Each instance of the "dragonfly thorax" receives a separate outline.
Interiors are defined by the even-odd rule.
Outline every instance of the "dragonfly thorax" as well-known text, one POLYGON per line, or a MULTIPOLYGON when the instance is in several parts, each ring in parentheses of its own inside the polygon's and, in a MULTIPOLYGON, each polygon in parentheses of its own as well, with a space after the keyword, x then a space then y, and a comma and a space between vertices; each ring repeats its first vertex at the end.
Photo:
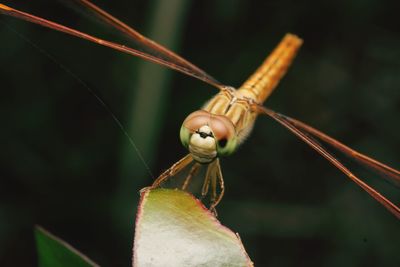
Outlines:
POLYGON ((180 137, 182 144, 188 149, 192 156, 197 162, 205 164, 211 162, 219 156, 223 156, 231 154, 236 149, 237 143, 237 138, 235 129, 233 123, 226 117, 222 115, 215 115, 203 110, 199 110, 189 115, 185 120, 181 128, 180 137))

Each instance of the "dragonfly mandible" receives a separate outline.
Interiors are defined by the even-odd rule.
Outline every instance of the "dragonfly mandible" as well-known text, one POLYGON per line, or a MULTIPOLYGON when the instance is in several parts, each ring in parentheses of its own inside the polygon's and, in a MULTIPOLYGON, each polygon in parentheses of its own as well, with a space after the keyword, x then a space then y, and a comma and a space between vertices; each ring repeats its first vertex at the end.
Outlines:
POLYGON ((180 138, 183 145, 189 150, 189 154, 174 164, 157 178, 151 187, 156 188, 171 177, 179 173, 194 161, 194 163, 181 188, 186 189, 191 179, 198 171, 201 166, 207 167, 201 194, 206 195, 211 187, 211 202, 210 209, 214 210, 223 197, 225 189, 219 158, 232 154, 245 140, 251 131, 258 115, 265 115, 275 120, 312 148, 342 172, 400 220, 400 208, 358 177, 320 144, 317 139, 331 146, 362 164, 382 174, 396 184, 400 184, 400 175, 399 171, 354 150, 316 129, 304 123, 264 107, 263 104, 287 71, 303 41, 295 35, 287 34, 251 77, 238 89, 223 84, 198 67, 166 48, 142 35, 132 28, 94 4, 87 0, 75 0, 80 4, 90 10, 99 18, 125 35, 140 44, 146 51, 137 50, 118 43, 102 39, 28 13, 23 12, 0 3, 0 13, 24 20, 96 43, 167 67, 198 79, 217 88, 218 93, 199 110, 192 113, 184 120, 180 132, 180 138), (221 189, 217 195, 217 183, 221 189))

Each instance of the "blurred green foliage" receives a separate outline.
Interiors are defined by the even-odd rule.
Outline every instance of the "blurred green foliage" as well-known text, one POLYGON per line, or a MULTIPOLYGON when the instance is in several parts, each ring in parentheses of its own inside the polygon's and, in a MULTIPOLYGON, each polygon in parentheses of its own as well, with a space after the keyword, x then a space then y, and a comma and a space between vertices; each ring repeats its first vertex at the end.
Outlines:
POLYGON ((36 247, 38 258, 38 267, 70 267, 72 266, 77 267, 97 267, 98 265, 82 254, 67 243, 48 232, 44 229, 36 226, 35 231, 36 247))
MULTIPOLYGON (((43 225, 97 262, 110 266, 130 266, 134 221, 139 189, 151 183, 152 179, 123 133, 116 125, 109 113, 78 81, 59 65, 66 67, 100 96, 123 123, 141 141, 136 143, 155 176, 186 153, 178 138, 179 128, 185 116, 202 105, 215 91, 212 87, 172 71, 158 90, 162 97, 141 91, 138 75, 143 67, 141 60, 23 22, 0 16, 1 139, 0 208, 0 266, 27 266, 37 261, 34 251, 33 224, 43 225), (159 104, 157 113, 151 117, 151 132, 141 132, 145 127, 133 119, 148 122, 148 114, 132 106, 139 95, 147 93, 148 102, 140 103, 151 108, 155 97, 159 104)), ((304 39, 305 43, 288 74, 266 104, 271 108, 308 123, 359 150, 400 169, 400 74, 400 22, 394 1, 315 1, 236 1, 221 0, 217 1, 193 1, 182 8, 173 43, 179 53, 225 83, 238 87, 253 72, 286 32, 296 33, 304 39)), ((218 209, 220 220, 239 234, 256 266, 399 266, 400 231, 398 220, 345 177, 284 129, 266 118, 260 118, 252 135, 236 154, 222 161, 227 193, 218 209)), ((126 41, 109 29, 55 1, 4 1, 9 5, 109 39, 126 41)), ((154 27, 163 27, 165 23, 157 24, 153 15, 161 4, 156 1, 99 1, 95 2, 143 33, 153 32, 154 27)), ((399 190, 352 165, 360 174, 395 202, 400 203, 399 190)))

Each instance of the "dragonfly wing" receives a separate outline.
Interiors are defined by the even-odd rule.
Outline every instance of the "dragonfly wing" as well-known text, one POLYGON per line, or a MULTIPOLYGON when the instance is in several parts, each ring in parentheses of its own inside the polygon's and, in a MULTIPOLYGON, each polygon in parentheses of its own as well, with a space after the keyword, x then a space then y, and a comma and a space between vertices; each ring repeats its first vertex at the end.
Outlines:
POLYGON ((290 131, 307 144, 325 158, 332 164, 349 177, 349 178, 363 189, 386 208, 394 215, 400 220, 400 208, 386 198, 373 188, 364 182, 354 174, 337 159, 329 152, 319 144, 319 143, 309 136, 302 129, 298 127, 287 117, 267 108, 257 105, 256 104, 255 108, 259 113, 264 114, 272 118, 290 131))
POLYGON ((113 27, 122 33, 126 36, 134 41, 148 52, 152 54, 165 59, 168 61, 180 66, 185 69, 189 70, 192 74, 197 76, 199 79, 208 81, 208 83, 220 86, 224 86, 214 78, 201 69, 175 53, 154 41, 144 36, 131 27, 126 24, 110 14, 91 2, 87 0, 74 0, 92 12, 105 23, 113 27))
POLYGON ((224 87, 221 83, 212 78, 208 74, 202 75, 197 71, 182 64, 178 61, 160 57, 152 54, 148 53, 117 43, 106 40, 81 32, 77 30, 40 17, 35 16, 12 8, 2 4, 0 4, 0 13, 24 20, 33 23, 61 32, 83 39, 117 50, 121 52, 141 58, 151 62, 159 64, 175 70, 203 81, 219 89, 224 87))
POLYGON ((399 187, 400 187, 400 171, 397 170, 361 153, 347 146, 335 139, 308 125, 302 122, 284 115, 280 114, 284 118, 289 121, 298 128, 319 139, 330 145, 340 151, 347 156, 355 160, 361 164, 376 171, 386 178, 392 183, 399 187))

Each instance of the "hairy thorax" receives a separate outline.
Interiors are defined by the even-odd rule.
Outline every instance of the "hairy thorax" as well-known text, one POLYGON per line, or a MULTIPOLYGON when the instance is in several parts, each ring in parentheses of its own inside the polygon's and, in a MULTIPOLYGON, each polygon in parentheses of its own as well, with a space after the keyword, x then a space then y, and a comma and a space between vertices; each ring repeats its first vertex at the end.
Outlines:
POLYGON ((237 90, 231 89, 227 89, 220 92, 204 105, 202 109, 211 113, 215 115, 221 115, 227 117, 232 123, 235 127, 238 140, 238 144, 242 143, 250 133, 253 127, 257 114, 256 112, 252 111, 251 106, 254 101, 254 96, 249 95, 247 91, 237 90))

